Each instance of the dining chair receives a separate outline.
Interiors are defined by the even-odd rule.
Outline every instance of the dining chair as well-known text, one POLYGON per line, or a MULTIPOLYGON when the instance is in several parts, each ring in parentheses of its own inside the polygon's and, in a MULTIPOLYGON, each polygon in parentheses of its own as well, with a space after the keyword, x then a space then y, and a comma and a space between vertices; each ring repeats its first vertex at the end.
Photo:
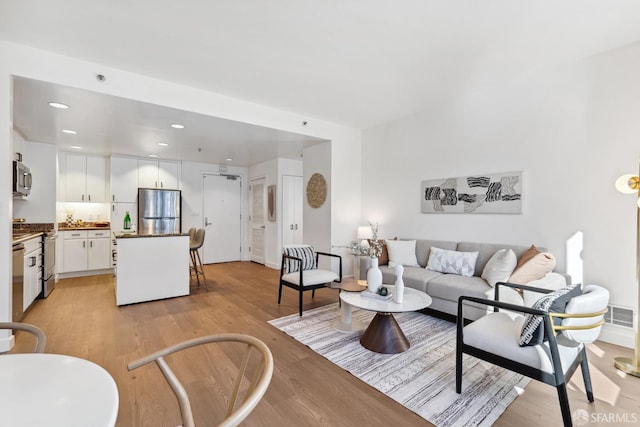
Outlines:
POLYGON ((551 290, 507 283, 496 283, 494 300, 463 296, 459 298, 458 305, 456 355, 456 391, 459 395, 462 390, 462 373, 463 353, 467 354, 555 387, 557 391, 564 426, 573 426, 567 392, 567 383, 575 371, 580 365, 588 401, 593 403, 594 399, 585 345, 596 340, 601 330, 609 299, 608 290, 596 285, 588 285, 581 289, 577 286, 551 290), (500 286, 536 292, 544 295, 533 306, 527 307, 498 301, 500 286), (494 307, 494 311, 469 324, 464 326, 463 306, 465 301, 494 307), (525 314, 511 316, 499 309, 525 314))
MULTIPOLYGON (((185 389, 166 361, 165 357, 192 347, 214 343, 222 344, 237 343, 244 345, 244 350, 238 372, 229 397, 224 393, 220 394, 223 387, 221 384, 213 384, 213 393, 228 402, 225 417, 222 421, 214 425, 223 426, 236 426, 245 419, 258 404, 264 395, 270 383, 273 373, 273 356, 265 343, 258 339, 249 335, 229 333, 212 335, 191 339, 165 348, 128 364, 128 370, 131 371, 155 361, 178 400, 183 426, 188 427, 195 427, 192 407, 185 389), (257 357, 251 357, 257 353, 257 357)), ((206 383, 210 383, 211 378, 205 378, 206 383)), ((214 369, 216 364, 209 364, 214 369)))
POLYGON ((36 344, 33 353, 44 353, 45 348, 46 344, 46 336, 44 332, 39 328, 33 325, 25 323, 13 322, 0 322, 0 329, 6 329, 26 331, 34 336, 36 340, 36 344))
POLYGON ((313 298, 316 289, 323 288, 334 282, 340 283, 342 280, 342 259, 339 255, 323 252, 315 251, 313 247, 309 245, 284 245, 283 251, 279 283, 278 304, 281 304, 282 290, 283 286, 297 290, 299 294, 299 315, 302 316, 303 308, 303 292, 311 289, 313 298), (319 269, 318 267, 319 255, 335 258, 339 259, 339 272, 338 274, 331 270, 319 269))
MULTIPOLYGON (((208 288, 201 258, 199 252, 200 249, 203 245, 205 237, 205 229, 198 229, 194 231, 194 235, 192 239, 190 237, 190 246, 191 268, 191 274, 196 276, 195 277, 199 288, 200 285, 200 276, 202 276, 203 281, 206 291, 208 288)), ((189 231, 191 235, 191 230, 189 230, 189 231)))

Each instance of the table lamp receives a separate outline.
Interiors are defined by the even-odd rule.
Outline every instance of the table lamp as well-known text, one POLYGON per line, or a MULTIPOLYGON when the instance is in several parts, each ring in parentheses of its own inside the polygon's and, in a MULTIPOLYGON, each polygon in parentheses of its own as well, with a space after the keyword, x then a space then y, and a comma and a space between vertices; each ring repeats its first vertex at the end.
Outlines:
MULTIPOLYGON (((615 357, 614 364, 616 368, 628 374, 640 377, 640 336, 637 319, 636 318, 635 335, 635 353, 633 358, 623 357, 615 357)), ((636 194, 637 197, 640 187, 640 179, 638 175, 628 174, 622 176, 616 180, 616 189, 621 192, 627 194, 636 194)), ((636 247, 636 285, 639 287, 638 292, 638 309, 640 309, 640 280, 640 198, 638 198, 637 203, 636 247)))
POLYGON ((361 241, 360 244, 362 246, 368 247, 369 245, 368 239, 371 239, 373 236, 372 231, 370 226, 359 226, 357 232, 357 239, 361 241))

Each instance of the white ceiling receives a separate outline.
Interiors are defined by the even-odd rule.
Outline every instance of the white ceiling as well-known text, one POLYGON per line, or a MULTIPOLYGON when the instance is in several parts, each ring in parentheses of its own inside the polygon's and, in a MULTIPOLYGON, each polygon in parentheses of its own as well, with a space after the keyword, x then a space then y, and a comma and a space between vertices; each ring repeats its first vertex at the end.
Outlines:
POLYGON ((301 160, 303 148, 319 143, 321 139, 185 111, 24 78, 16 77, 14 81, 14 103, 13 120, 15 129, 29 141, 54 143, 62 150, 106 155, 155 156, 159 158, 238 166, 249 166, 279 157, 301 160), (52 101, 68 105, 70 109, 57 109, 47 105, 52 101), (75 130, 78 134, 64 134, 61 129, 75 130), (174 129, 170 125, 175 123, 183 125, 185 129, 174 129), (161 147, 160 142, 169 145, 161 147))
POLYGON ((463 94, 484 90, 542 69, 557 66, 640 40, 640 0, 542 0, 530 1, 496 0, 240 0, 236 1, 204 0, 184 2, 165 0, 117 0, 89 2, 85 0, 2 0, 0 7, 0 38, 170 81, 362 129, 393 120, 424 109, 445 105, 463 94))

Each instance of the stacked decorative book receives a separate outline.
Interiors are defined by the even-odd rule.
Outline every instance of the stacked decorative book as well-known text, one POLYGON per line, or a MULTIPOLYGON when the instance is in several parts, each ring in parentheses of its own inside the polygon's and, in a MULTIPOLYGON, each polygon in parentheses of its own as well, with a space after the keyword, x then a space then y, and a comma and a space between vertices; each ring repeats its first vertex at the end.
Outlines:
POLYGON ((365 290, 360 293, 361 296, 366 298, 375 299, 383 301, 387 301, 392 299, 392 293, 390 292, 386 295, 382 295, 375 293, 369 291, 369 290, 365 290))

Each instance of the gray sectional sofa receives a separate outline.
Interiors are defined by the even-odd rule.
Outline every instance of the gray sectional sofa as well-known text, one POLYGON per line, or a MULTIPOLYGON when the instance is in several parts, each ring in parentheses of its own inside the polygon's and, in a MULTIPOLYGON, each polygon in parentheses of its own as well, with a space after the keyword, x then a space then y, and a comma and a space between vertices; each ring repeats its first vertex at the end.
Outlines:
MULTIPOLYGON (((399 239, 403 240, 416 240, 416 257, 420 267, 404 267, 403 280, 406 286, 420 290, 430 295, 433 301, 429 308, 455 316, 457 312, 458 297, 464 296, 494 299, 494 289, 481 277, 484 267, 495 252, 501 249, 512 249, 518 258, 530 247, 528 246, 488 243, 462 242, 418 239, 399 239), (446 274, 426 269, 431 247, 464 252, 478 252, 474 276, 468 277, 455 274, 446 274)), ((558 288, 570 284, 570 277, 556 273, 550 273, 548 283, 530 284, 548 288, 558 288)), ((500 300, 521 305, 525 303, 523 296, 511 288, 501 287, 500 292, 500 300)), ((486 314, 486 306, 469 304, 469 308, 465 308, 465 317, 475 320, 486 314)), ((396 278, 394 269, 384 265, 379 265, 383 275, 383 283, 393 284, 396 278)), ((360 277, 364 279, 370 264, 370 258, 363 255, 360 259, 360 277)), ((539 251, 547 251, 538 246, 539 251)))

